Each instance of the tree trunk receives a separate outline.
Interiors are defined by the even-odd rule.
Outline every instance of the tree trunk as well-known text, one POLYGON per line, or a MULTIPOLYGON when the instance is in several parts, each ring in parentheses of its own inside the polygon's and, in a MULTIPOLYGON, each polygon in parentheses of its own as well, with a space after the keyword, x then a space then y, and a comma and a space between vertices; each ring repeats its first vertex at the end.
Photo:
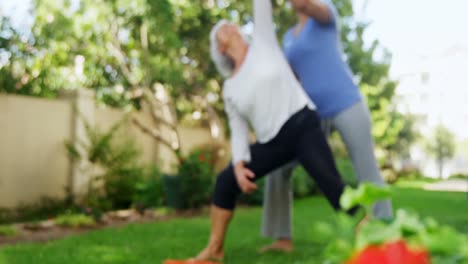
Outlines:
POLYGON ((439 159, 438 162, 438 168, 439 178, 442 179, 443 177, 443 168, 444 164, 442 163, 444 163, 443 159, 439 159))

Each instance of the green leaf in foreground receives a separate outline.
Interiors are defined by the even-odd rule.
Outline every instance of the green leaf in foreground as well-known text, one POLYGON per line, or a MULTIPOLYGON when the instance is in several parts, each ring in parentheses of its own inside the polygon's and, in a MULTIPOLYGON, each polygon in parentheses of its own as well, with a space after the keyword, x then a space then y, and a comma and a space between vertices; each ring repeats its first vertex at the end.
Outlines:
POLYGON ((325 244, 335 238, 337 234, 337 231, 333 225, 329 223, 325 222, 318 222, 314 224, 313 223, 311 230, 310 229, 311 236, 310 236, 313 241, 317 243, 324 244, 325 244))
MULTIPOLYGON (((394 225, 399 229, 400 229, 403 235, 405 236, 409 236, 417 234, 425 230, 426 228, 423 221, 422 222, 420 218, 417 214, 409 212, 408 210, 398 209, 396 215, 396 217, 392 225, 394 225)), ((437 223, 435 223, 430 221, 427 223, 433 226, 437 226, 437 223)))
POLYGON ((327 263, 343 263, 343 260, 349 259, 352 256, 354 248, 353 249, 353 244, 349 241, 348 240, 339 238, 333 241, 325 248, 323 257, 327 260, 327 263))
POLYGON ((419 236, 421 242, 431 253, 445 255, 455 255, 459 254, 464 250, 464 246, 465 238, 452 228, 447 226, 444 226, 437 230, 430 232, 422 232, 419 236))
POLYGON ((386 199, 391 197, 391 191, 390 187, 386 186, 382 187, 373 185, 368 183, 362 183, 357 189, 353 189, 347 186, 344 192, 340 199, 340 204, 342 208, 346 210, 350 209, 355 206, 360 205, 365 206, 363 207, 369 208, 377 201, 386 199))
POLYGON ((381 221, 373 220, 364 225, 360 231, 357 235, 356 240, 356 248, 359 250, 364 248, 369 245, 377 245, 382 244, 385 242, 394 241, 400 239, 402 235, 400 230, 397 225, 389 225, 381 221))

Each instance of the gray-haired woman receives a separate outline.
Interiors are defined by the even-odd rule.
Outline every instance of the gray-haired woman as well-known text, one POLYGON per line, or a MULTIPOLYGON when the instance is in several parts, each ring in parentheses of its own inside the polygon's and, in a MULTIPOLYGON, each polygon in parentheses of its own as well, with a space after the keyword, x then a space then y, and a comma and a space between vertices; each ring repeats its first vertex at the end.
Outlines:
POLYGON ((276 38, 272 16, 271 0, 254 0, 254 30, 251 45, 247 45, 237 26, 223 21, 215 26, 210 35, 212 57, 219 71, 226 79, 223 86, 223 97, 231 131, 231 139, 233 163, 217 176, 211 212, 211 232, 208 244, 194 259, 199 260, 222 259, 224 255, 223 244, 226 231, 234 210, 237 196, 242 192, 249 193, 257 188, 254 181, 293 160, 298 160, 314 179, 334 209, 340 209, 339 200, 344 189, 344 185, 336 168, 330 149, 320 128, 320 122, 313 103, 308 99, 304 91, 294 76, 280 48, 276 38), (249 144, 249 122, 257 137, 258 142, 252 145, 249 144))

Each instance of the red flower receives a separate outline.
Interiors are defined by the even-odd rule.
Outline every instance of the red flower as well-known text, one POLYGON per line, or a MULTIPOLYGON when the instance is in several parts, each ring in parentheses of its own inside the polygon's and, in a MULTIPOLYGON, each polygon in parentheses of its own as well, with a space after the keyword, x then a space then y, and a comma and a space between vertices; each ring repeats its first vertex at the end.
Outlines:
POLYGON ((199 161, 204 162, 205 162, 205 158, 206 159, 204 154, 201 154, 199 157, 199 161))
POLYGON ((400 241, 390 242, 385 244, 381 246, 369 246, 357 254, 348 264, 430 264, 430 259, 429 254, 424 250, 413 250, 408 247, 405 241, 399 240, 400 241))

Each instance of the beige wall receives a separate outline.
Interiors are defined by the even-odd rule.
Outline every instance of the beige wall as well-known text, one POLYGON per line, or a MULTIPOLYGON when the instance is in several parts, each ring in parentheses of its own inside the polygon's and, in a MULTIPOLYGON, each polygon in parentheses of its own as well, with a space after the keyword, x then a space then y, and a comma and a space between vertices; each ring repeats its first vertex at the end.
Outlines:
MULTIPOLYGON (((190 150, 201 145, 213 142, 213 139, 211 135, 210 130, 206 128, 187 127, 180 126, 178 129, 179 136, 180 138, 181 150, 183 154, 187 154, 190 150)), ((168 173, 175 173, 176 171, 177 160, 175 154, 168 147, 161 144, 159 146, 158 157, 158 161, 161 168, 163 172, 168 173)))
MULTIPOLYGON (((120 132, 125 134, 124 137, 134 139, 137 145, 142 151, 142 162, 146 163, 153 162, 157 161, 157 142, 149 136, 145 134, 139 129, 134 125, 133 125, 130 120, 121 126, 120 132)), ((101 129, 106 130, 110 129, 113 125, 120 121, 124 118, 126 114, 122 111, 116 109, 106 108, 97 108, 95 114, 96 118, 95 122, 97 127, 101 129)), ((147 115, 140 113, 134 113, 132 116, 137 118, 146 124, 151 124, 151 118, 147 115)))
POLYGON ((71 121, 72 109, 67 101, 48 100, 25 97, 0 95, 0 207, 10 207, 25 203, 32 203, 42 196, 61 197, 65 194, 65 188, 68 184, 70 168, 64 147, 64 141, 71 138, 71 121))
MULTIPOLYGON (((146 164, 153 162, 158 163, 164 173, 173 173, 177 164, 174 152, 164 145, 159 143, 150 136, 144 133, 138 128, 130 122, 126 122, 121 128, 121 132, 125 133, 125 137, 130 137, 136 141, 137 145, 143 152, 142 161, 146 164)), ((209 128, 189 127, 179 126, 178 131, 180 139, 181 151, 186 154, 195 147, 212 142, 213 141, 209 128)), ((124 118, 125 113, 117 109, 105 108, 96 109, 96 125, 102 129, 108 129, 115 124, 124 118)), ((147 114, 140 113, 136 113, 131 116, 137 118, 146 125, 151 127, 153 124, 151 117, 147 114)), ((171 130, 160 127, 166 139, 170 139, 171 130)))
MULTIPOLYGON (((74 91, 65 93, 60 100, 52 100, 0 94, 0 208, 14 207, 23 204, 34 204, 42 197, 64 197, 66 187, 70 187, 77 194, 86 189, 90 178, 86 169, 87 164, 73 164, 69 161, 64 145, 65 140, 84 139, 85 133, 82 125, 77 117, 78 112, 90 122, 102 129, 108 129, 124 117, 125 113, 119 110, 107 108, 99 108, 94 105, 94 95, 88 91, 74 91)), ((141 131, 129 122, 122 127, 122 133, 134 139, 143 152, 141 163, 147 164, 155 161, 164 172, 170 173, 175 171, 176 158, 174 154, 169 149, 141 131)), ((186 153, 194 147, 208 143, 213 141, 208 129, 179 127, 182 151, 186 153)), ((152 126, 152 120, 148 114, 134 113, 133 116, 148 125, 152 126)), ((166 129, 165 135, 170 132, 166 129)))

